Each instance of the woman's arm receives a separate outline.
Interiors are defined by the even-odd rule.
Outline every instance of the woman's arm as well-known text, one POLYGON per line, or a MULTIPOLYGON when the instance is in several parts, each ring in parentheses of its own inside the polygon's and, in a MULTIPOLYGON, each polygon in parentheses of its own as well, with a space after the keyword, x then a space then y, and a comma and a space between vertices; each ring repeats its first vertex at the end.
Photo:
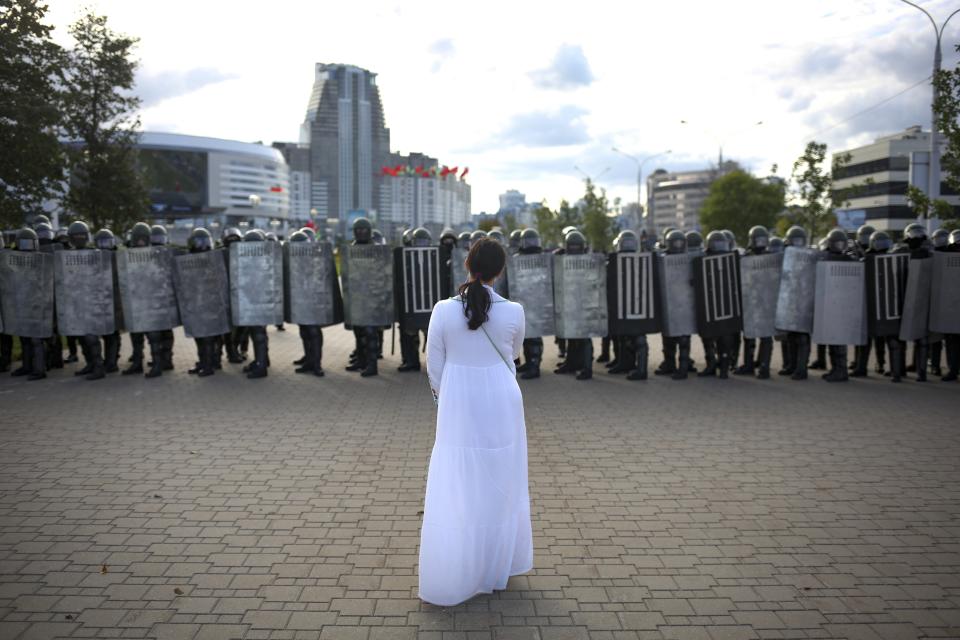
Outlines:
POLYGON ((427 339, 427 370, 429 382, 435 398, 439 398, 440 386, 445 360, 445 349, 443 339, 443 323, 440 308, 444 301, 440 301, 434 306, 429 325, 427 339))
POLYGON ((525 334, 525 314, 522 305, 517 304, 519 311, 518 327, 515 329, 513 340, 513 360, 517 360, 522 355, 522 345, 525 334))

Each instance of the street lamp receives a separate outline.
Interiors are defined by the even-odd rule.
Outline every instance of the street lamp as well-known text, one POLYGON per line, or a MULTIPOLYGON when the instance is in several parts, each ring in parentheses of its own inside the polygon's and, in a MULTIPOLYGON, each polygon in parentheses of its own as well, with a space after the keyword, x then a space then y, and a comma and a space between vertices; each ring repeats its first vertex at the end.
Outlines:
MULTIPOLYGON (((937 142, 936 110, 931 106, 930 156, 928 190, 928 197, 932 200, 939 196, 939 146, 937 142)), ((937 74, 941 69, 942 58, 941 47, 941 39, 947 24, 954 15, 960 13, 960 9, 953 11, 943 22, 939 27, 929 12, 922 7, 909 0, 900 0, 903 2, 923 12, 930 21, 934 30, 935 44, 932 80, 935 80, 937 74)), ((932 105, 936 104, 938 96, 935 83, 932 89, 932 105)), ((929 232, 930 221, 928 216, 926 222, 928 234, 929 232)))
MULTIPOLYGON (((616 147, 612 147, 612 151, 624 156, 634 161, 637 165, 637 202, 638 208, 643 206, 641 199, 642 177, 643 167, 647 161, 672 153, 672 150, 667 150, 647 156, 642 159, 623 151, 616 147)), ((648 214, 646 206, 643 211, 648 214)))
POLYGON ((608 172, 612 169, 609 167, 606 168, 598 174, 596 176, 592 177, 584 171, 578 166, 574 164, 573 168, 581 174, 583 175, 585 180, 596 184, 597 180, 608 172))
MULTIPOLYGON (((717 136, 706 131, 707 130, 702 130, 703 133, 706 133, 712 137, 718 142, 719 154, 718 160, 720 164, 718 167, 718 171, 722 171, 722 156, 724 141, 717 138, 717 136)), ((742 133, 753 127, 764 125, 764 120, 759 120, 754 123, 736 132, 737 134, 742 133)), ((680 123, 682 125, 690 125, 691 123, 687 120, 681 118, 680 123)))

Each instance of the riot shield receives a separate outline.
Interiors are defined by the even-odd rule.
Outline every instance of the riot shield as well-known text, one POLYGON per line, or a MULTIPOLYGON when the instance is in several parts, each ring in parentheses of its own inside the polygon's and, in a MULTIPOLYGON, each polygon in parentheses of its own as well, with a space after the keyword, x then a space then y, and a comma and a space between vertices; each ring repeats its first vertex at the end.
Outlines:
POLYGON ((118 255, 118 250, 109 251, 111 261, 114 319, 115 332, 121 332, 125 330, 125 327, 119 282, 119 275, 117 263, 118 255))
POLYGON ((344 323, 352 327, 375 326, 390 326, 394 320, 393 259, 390 246, 363 244, 344 246, 341 255, 341 276, 344 299, 344 323))
POLYGON ((117 268, 124 319, 127 330, 137 333, 172 329, 180 324, 173 277, 173 253, 168 247, 142 247, 123 250, 117 254, 117 268))
POLYGON ((417 329, 424 330, 428 328, 433 306, 439 301, 448 297, 446 293, 449 289, 449 283, 441 267, 441 253, 439 247, 402 247, 399 256, 399 271, 397 284, 397 308, 402 326, 408 329, 417 329))
POLYGON ((658 274, 660 285, 662 328, 663 335, 667 337, 689 336, 696 333, 696 321, 695 298, 693 283, 693 260, 698 256, 688 253, 679 254, 660 254, 658 274))
POLYGON ((508 262, 511 275, 511 288, 512 300, 522 305, 525 311, 525 338, 537 338, 555 334, 554 300, 553 295, 553 253, 542 252, 534 254, 516 254, 508 256, 508 262))
POLYGON ((58 331, 59 335, 73 336, 94 335, 101 336, 111 334, 116 330, 113 281, 113 256, 111 252, 94 249, 53 252, 54 262, 55 303, 58 331))
POLYGON ((867 342, 867 327, 864 316, 866 306, 865 299, 865 264, 854 261, 821 261, 816 265, 815 305, 812 341, 817 344, 830 345, 861 345, 867 342))
POLYGON ((906 284, 904 294, 904 301, 900 326, 899 339, 905 341, 912 341, 926 337, 929 331, 928 325, 933 262, 933 258, 917 259, 911 258, 908 263, 906 284))
POLYGON ((803 333, 811 333, 813 328, 814 302, 816 283, 816 265, 819 260, 819 250, 791 246, 785 249, 775 317, 776 330, 803 333))
POLYGON ((231 318, 233 326, 263 326, 283 323, 284 315, 282 246, 276 242, 236 242, 230 245, 229 262, 229 274, 231 318))
POLYGON ((899 336, 909 257, 906 253, 896 254, 868 254, 865 259, 867 290, 868 334, 873 337, 899 336))
POLYGON ((935 252, 933 260, 929 327, 932 332, 948 334, 960 334, 960 253, 935 252))
POLYGON ((509 299, 509 279, 508 268, 509 260, 505 265, 503 271, 498 278, 495 279, 493 287, 495 292, 503 298, 509 299))
POLYGON ((47 338, 53 335, 54 317, 54 270, 52 253, 36 252, 2 251, 0 255, 0 306, 4 320, 4 332, 10 335, 32 338, 47 338))
POLYGON ((607 335, 606 268, 606 255, 598 253, 577 255, 562 254, 554 256, 553 269, 556 336, 563 338, 577 339, 607 335))
POLYGON ((176 256, 174 260, 174 278, 180 315, 186 336, 193 338, 201 338, 222 335, 230 330, 229 286, 227 280, 227 272, 222 255, 224 251, 220 249, 176 256))
POLYGON ((776 331, 774 323, 782 269, 783 253, 767 253, 759 255, 748 255, 740 258, 740 271, 744 337, 750 339, 772 337, 776 331))
POLYGON ((338 304, 339 292, 339 284, 337 278, 332 246, 329 242, 293 242, 284 244, 284 284, 285 320, 294 324, 328 326, 342 322, 342 304, 338 304))
POLYGON ((451 269, 451 295, 456 295, 460 286, 467 281, 469 277, 465 265, 465 261, 468 254, 467 250, 457 247, 451 251, 450 265, 451 269))
POLYGON ((635 336, 660 332, 660 316, 658 307, 656 263, 654 254, 646 252, 623 252, 609 254, 607 264, 607 295, 609 336, 635 336))
POLYGON ((705 338, 713 338, 740 333, 742 326, 738 256, 737 252, 728 252, 721 254, 696 257, 693 264, 698 334, 705 338))

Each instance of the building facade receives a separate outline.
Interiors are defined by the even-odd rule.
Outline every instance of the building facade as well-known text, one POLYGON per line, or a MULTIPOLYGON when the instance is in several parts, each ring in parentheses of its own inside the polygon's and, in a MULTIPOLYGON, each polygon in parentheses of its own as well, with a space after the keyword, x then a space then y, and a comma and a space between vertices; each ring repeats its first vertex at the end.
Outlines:
POLYGON ((436 238, 444 228, 463 229, 470 224, 471 186, 454 171, 445 173, 438 160, 421 153, 400 154, 393 153, 387 166, 381 169, 384 194, 382 198, 383 208, 377 224, 391 239, 404 229, 425 226, 436 238))
POLYGON ((281 152, 288 166, 289 172, 290 218, 304 224, 311 219, 310 185, 311 181, 310 175, 309 148, 303 145, 292 143, 275 142, 272 146, 281 152))
POLYGON ((300 136, 300 143, 309 149, 310 185, 310 209, 315 209, 318 218, 334 218, 340 220, 342 231, 347 219, 356 217, 358 211, 374 220, 382 207, 381 168, 388 163, 390 141, 375 73, 352 65, 317 63, 315 67, 314 82, 300 136))
MULTIPOLYGON (((930 133, 915 125, 902 132, 877 139, 874 143, 860 147, 836 152, 838 154, 850 153, 849 161, 833 172, 833 186, 835 195, 844 201, 836 211, 839 225, 849 230, 857 228, 861 224, 868 223, 877 228, 899 234, 905 226, 916 219, 907 199, 908 188, 912 183, 925 192, 929 190, 928 168, 930 143, 930 133)), ((960 215, 960 196, 945 182, 940 182, 940 192, 932 197, 946 200, 960 215)), ((939 226, 938 221, 932 221, 931 228, 939 226)), ((941 154, 945 146, 942 142, 941 154)))
POLYGON ((712 182, 721 176, 740 168, 736 162, 724 161, 716 168, 695 171, 669 172, 663 169, 658 169, 647 178, 647 206, 644 218, 647 234, 655 237, 660 235, 664 229, 671 227, 687 230, 700 229, 699 214, 704 201, 708 195, 712 182))

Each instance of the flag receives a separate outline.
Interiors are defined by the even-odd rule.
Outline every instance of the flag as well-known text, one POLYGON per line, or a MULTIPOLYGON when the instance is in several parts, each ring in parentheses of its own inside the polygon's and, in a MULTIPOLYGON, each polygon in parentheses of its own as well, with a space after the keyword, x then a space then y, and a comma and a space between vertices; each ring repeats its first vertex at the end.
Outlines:
POLYGON ((465 178, 469 171, 469 167, 465 167, 464 171, 461 173, 460 178, 462 180, 465 178))

